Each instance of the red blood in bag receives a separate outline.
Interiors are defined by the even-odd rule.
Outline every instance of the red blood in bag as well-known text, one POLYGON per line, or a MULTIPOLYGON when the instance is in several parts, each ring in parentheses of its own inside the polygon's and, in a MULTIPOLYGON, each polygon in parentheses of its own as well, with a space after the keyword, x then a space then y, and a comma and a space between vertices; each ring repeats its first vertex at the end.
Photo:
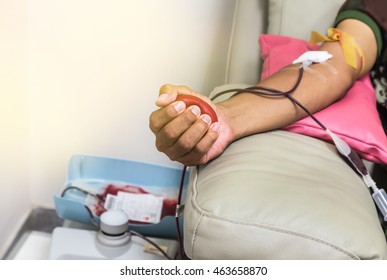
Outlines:
POLYGON ((188 107, 192 105, 197 105, 200 109, 202 114, 206 114, 210 116, 212 121, 213 122, 217 122, 218 120, 216 113, 212 107, 207 102, 202 99, 198 97, 193 95, 182 94, 177 96, 176 101, 183 101, 186 105, 188 107))
MULTIPOLYGON (((104 202, 108 194, 114 195, 116 196, 118 192, 125 192, 135 194, 151 194, 141 187, 129 185, 121 186, 117 186, 113 184, 108 184, 101 195, 99 195, 100 201, 95 205, 94 210, 96 215, 99 216, 106 211, 104 206, 104 202)), ((177 203, 177 198, 163 198, 163 205, 161 215, 161 219, 166 216, 174 216, 175 214, 177 203)), ((135 224, 150 224, 146 223, 137 221, 129 221, 130 223, 135 224)))
POLYGON ((140 187, 136 186, 128 185, 126 185, 122 187, 117 186, 113 184, 109 184, 105 189, 103 195, 106 199, 107 194, 116 195, 119 191, 136 194, 148 194, 150 193, 146 191, 140 187))

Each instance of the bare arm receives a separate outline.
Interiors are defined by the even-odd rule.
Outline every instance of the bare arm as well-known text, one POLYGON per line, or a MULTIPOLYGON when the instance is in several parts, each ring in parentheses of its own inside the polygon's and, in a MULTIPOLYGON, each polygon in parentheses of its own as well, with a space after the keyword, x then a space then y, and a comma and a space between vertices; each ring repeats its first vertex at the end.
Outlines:
MULTIPOLYGON (((184 87, 166 86, 161 88, 160 93, 166 93, 155 103, 162 108, 152 113, 150 120, 150 127, 156 136, 156 145, 159 150, 167 154, 172 160, 176 160, 188 165, 202 164, 222 153, 225 148, 232 142, 242 137, 249 135, 279 128, 305 117, 305 113, 297 107, 286 98, 268 98, 247 93, 243 93, 227 100, 216 104, 216 109, 219 119, 218 123, 211 124, 208 116, 200 114, 195 106, 188 108, 179 102, 174 102, 178 93, 194 92, 184 87)), ((323 44, 320 49, 328 51, 334 56, 329 63, 338 71, 335 75, 330 69, 323 65, 317 64, 312 65, 313 70, 318 71, 322 75, 316 75, 306 72, 299 86, 293 96, 312 112, 319 111, 342 97, 354 81, 369 71, 375 61, 377 50, 376 41, 372 30, 362 22, 355 20, 344 20, 338 28, 352 35, 363 53, 365 63, 362 74, 359 67, 357 71, 345 63, 341 47, 337 42, 323 44)), ((298 76, 298 71, 279 71, 258 85, 274 88, 285 91, 292 87, 298 76)))
MULTIPOLYGON (((355 80, 370 70, 376 58, 376 43, 372 31, 367 26, 360 22, 355 20, 346 20, 338 28, 354 36, 358 44, 363 51, 365 59, 364 72, 360 73, 361 66, 358 71, 346 64, 343 55, 342 50, 338 42, 330 43, 326 43, 319 49, 329 51, 333 56, 329 63, 336 69, 338 73, 334 74, 326 66, 319 64, 311 65, 312 69, 316 70, 327 78, 322 80, 319 76, 309 72, 306 72, 299 86, 293 95, 298 100, 312 112, 316 112, 324 108, 342 97, 355 80)), ((274 99, 257 96, 253 96, 250 94, 242 94, 218 104, 225 116, 227 122, 233 130, 233 138, 237 139, 244 136, 273 129, 279 128, 305 117, 305 113, 286 98, 274 99)), ((260 85, 273 87, 277 89, 284 90, 291 88, 297 78, 297 71, 281 71, 258 84, 260 85)))

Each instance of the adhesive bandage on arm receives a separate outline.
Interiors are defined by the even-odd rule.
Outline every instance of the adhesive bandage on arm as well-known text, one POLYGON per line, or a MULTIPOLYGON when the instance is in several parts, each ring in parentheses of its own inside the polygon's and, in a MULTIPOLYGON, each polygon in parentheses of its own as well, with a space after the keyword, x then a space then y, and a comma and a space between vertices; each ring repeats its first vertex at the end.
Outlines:
POLYGON ((328 63, 328 60, 332 58, 332 54, 331 54, 326 51, 308 51, 304 53, 299 57, 292 62, 292 64, 297 64, 301 63, 301 67, 303 67, 305 71, 307 71, 321 79, 325 83, 327 78, 321 72, 314 70, 310 67, 312 64, 317 63, 322 65, 328 68, 329 71, 333 74, 337 74, 337 71, 334 66, 328 63))
POLYGON ((322 42, 339 42, 343 52, 346 63, 352 67, 357 70, 359 68, 357 59, 357 55, 359 56, 361 63, 361 72, 363 72, 364 65, 364 56, 361 50, 357 44, 353 36, 339 29, 335 28, 329 28, 326 36, 319 33, 313 30, 311 34, 310 44, 314 44, 322 42))

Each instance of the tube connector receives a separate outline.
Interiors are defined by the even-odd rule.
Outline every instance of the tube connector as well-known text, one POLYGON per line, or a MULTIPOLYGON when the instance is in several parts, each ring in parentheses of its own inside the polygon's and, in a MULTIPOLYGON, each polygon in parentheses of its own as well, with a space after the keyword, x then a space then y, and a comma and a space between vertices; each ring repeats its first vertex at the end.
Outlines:
POLYGON ((363 180, 367 187, 372 189, 373 192, 376 192, 378 189, 378 187, 377 187, 375 182, 370 175, 371 174, 366 174, 368 175, 363 175, 363 180))
POLYGON ((384 189, 377 189, 377 191, 374 191, 372 195, 373 198, 375 203, 380 211, 380 212, 382 215, 385 222, 387 222, 387 195, 384 189))
POLYGON ((379 189, 376 184, 375 182, 369 174, 363 176, 363 180, 367 187, 372 189, 372 197, 377 207, 382 215, 385 222, 387 222, 387 195, 384 189, 379 189))

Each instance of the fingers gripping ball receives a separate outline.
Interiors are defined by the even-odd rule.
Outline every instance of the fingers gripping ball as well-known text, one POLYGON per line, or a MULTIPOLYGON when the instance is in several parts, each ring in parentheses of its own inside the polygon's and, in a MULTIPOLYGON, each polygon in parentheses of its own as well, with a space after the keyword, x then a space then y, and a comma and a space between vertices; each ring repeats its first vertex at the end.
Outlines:
POLYGON ((210 116, 213 123, 218 121, 218 119, 216 113, 210 104, 209 104, 205 101, 197 96, 185 94, 181 94, 177 96, 176 101, 183 101, 186 105, 188 107, 192 105, 195 105, 199 107, 202 113, 202 114, 206 114, 210 116))

